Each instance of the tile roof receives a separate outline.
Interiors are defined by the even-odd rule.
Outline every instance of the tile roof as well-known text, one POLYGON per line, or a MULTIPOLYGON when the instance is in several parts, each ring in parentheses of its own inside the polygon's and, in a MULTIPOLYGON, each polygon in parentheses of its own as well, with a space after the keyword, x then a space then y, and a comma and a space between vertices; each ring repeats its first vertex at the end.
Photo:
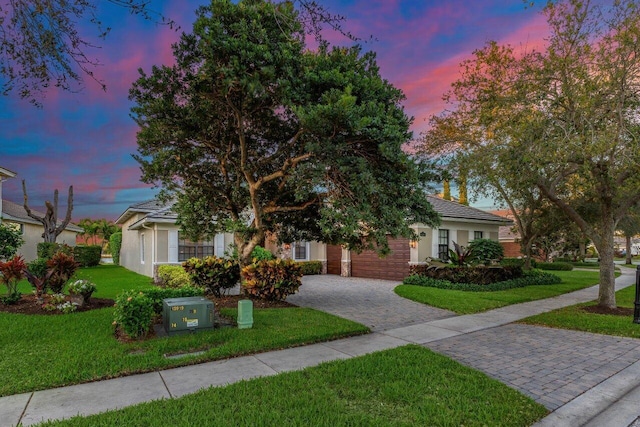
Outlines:
POLYGON ((436 212, 440 214, 443 218, 465 219, 489 222, 504 225, 510 224, 512 220, 482 210, 455 202, 446 200, 435 196, 427 196, 428 200, 431 204, 436 212))
MULTIPOLYGON (((23 205, 2 199, 2 215, 5 219, 17 222, 40 225, 41 223, 29 217, 26 212, 23 205)), ((81 232, 84 230, 73 223, 69 223, 65 229, 70 231, 81 232)), ((32 213, 38 216, 44 216, 44 213, 32 209, 32 213)), ((58 225, 62 223, 62 221, 58 221, 58 225)))

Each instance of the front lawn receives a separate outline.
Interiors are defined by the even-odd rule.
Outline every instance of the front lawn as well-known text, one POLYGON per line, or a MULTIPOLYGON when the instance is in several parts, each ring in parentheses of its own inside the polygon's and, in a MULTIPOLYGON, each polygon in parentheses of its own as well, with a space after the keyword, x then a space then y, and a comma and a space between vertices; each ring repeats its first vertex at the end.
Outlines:
POLYGON ((208 389, 178 399, 155 401, 85 418, 76 417, 70 420, 45 424, 60 426, 112 426, 116 425, 173 426, 200 426, 204 425, 227 426, 249 425, 276 426, 498 426, 528 426, 548 413, 545 408, 524 395, 481 373, 422 347, 412 345, 347 360, 327 363, 300 371, 235 383, 226 387, 208 389))
MULTIPOLYGON (((151 339, 141 342, 121 343, 115 339, 113 325, 113 308, 53 316, 0 313, 0 396, 120 376, 283 348, 369 332, 365 326, 322 312, 305 308, 254 309, 254 325, 252 329, 223 328, 186 335, 151 339), (205 353, 178 359, 169 359, 164 356, 202 350, 205 353)), ((150 279, 117 266, 101 266, 79 270, 76 278, 88 278, 98 285, 97 298, 113 298, 125 289, 141 289, 149 287, 150 279)), ((222 314, 236 318, 237 309, 223 309, 222 314)))
POLYGON ((553 274, 559 276, 564 283, 552 285, 540 285, 517 288, 500 291, 484 292, 475 292, 439 289, 430 287, 407 285, 401 285, 395 288, 395 292, 399 295, 417 302, 453 311, 459 314, 471 314, 485 311, 508 305, 552 297, 598 284, 599 278, 599 271, 553 271, 553 274))
MULTIPOLYGON (((625 315, 611 315, 591 313, 582 310, 582 307, 596 305, 595 301, 585 303, 563 308, 524 319, 521 322, 523 323, 590 332, 611 335, 635 338, 640 338, 640 325, 633 323, 633 314, 625 315)), ((616 292, 617 307, 632 309, 634 306, 635 290, 635 286, 631 286, 616 292)))

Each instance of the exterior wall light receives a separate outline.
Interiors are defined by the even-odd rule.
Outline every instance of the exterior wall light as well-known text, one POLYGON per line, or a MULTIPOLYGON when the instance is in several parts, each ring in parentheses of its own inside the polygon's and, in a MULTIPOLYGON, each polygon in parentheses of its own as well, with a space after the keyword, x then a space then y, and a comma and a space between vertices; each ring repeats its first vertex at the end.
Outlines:
POLYGON ((410 243, 410 247, 415 249, 417 246, 417 241, 413 240, 411 240, 410 243))

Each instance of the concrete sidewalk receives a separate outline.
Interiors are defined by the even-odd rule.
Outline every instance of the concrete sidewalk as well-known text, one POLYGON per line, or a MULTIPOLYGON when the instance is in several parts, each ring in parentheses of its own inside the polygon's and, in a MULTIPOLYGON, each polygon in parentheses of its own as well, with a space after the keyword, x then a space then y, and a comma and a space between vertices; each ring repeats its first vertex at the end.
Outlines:
MULTIPOLYGON (((0 426, 30 425, 49 419, 60 419, 78 415, 89 415, 157 399, 178 397, 207 387, 224 385, 247 379, 266 376, 317 365, 322 362, 350 358, 411 343, 428 346, 446 343, 448 339, 476 341, 475 332, 490 331, 526 317, 562 307, 592 300, 597 297, 597 286, 548 299, 514 305, 478 314, 452 317, 377 332, 367 335, 289 349, 114 379, 11 396, 0 398, 0 426)), ((591 388, 561 406, 536 425, 541 426, 615 426, 626 427, 634 423, 640 412, 640 362, 630 360, 624 367, 599 381, 591 388)), ((617 290, 635 283, 635 270, 622 269, 623 274, 615 281, 617 290)), ((635 343, 640 347, 640 340, 630 340, 635 343)))

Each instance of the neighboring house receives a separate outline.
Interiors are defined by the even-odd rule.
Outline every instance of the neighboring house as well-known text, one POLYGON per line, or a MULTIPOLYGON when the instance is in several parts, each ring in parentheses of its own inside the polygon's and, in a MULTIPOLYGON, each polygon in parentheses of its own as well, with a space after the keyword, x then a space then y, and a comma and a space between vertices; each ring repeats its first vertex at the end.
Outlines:
POLYGON ((0 224, 2 221, 2 211, 3 213, 2 206, 2 183, 6 180, 10 178, 16 177, 16 173, 2 167, 0 167, 0 224))
MULTIPOLYGON (((446 259, 453 242, 466 246, 474 239, 483 238, 498 241, 499 227, 509 224, 509 220, 478 209, 428 195, 430 202, 441 217, 441 224, 436 230, 419 223, 412 226, 419 238, 416 242, 405 239, 390 239, 391 254, 381 260, 374 251, 365 251, 359 254, 335 245, 329 245, 319 242, 299 242, 278 246, 272 240, 266 243, 267 248, 282 258, 289 258, 299 261, 321 260, 324 273, 360 277, 400 280, 408 275, 410 266, 425 263, 428 258, 446 259)), ((170 210, 170 206, 164 205, 156 201, 149 201, 130 206, 115 222, 122 225, 123 234, 120 264, 129 269, 153 278, 157 266, 163 264, 177 264, 193 256, 223 255, 233 241, 231 233, 219 234, 210 242, 191 242, 183 238, 176 223, 177 215, 170 210)))
MULTIPOLYGON (((520 236, 518 231, 514 224, 507 225, 499 227, 499 241, 504 249, 504 257, 518 258, 523 256, 521 249, 520 236)), ((499 210, 491 211, 491 213, 510 220, 514 219, 513 213, 510 210, 507 209, 503 210, 499 210)))
MULTIPOLYGON (((314 253, 322 255, 322 248, 325 248, 324 259, 316 258, 325 262, 327 274, 393 280, 401 280, 409 274, 410 265, 426 264, 427 259, 448 259, 448 252, 455 242, 460 245, 467 246, 471 240, 483 238, 498 241, 499 235, 499 227, 512 223, 508 219, 471 207, 432 196, 427 196, 434 209, 441 216, 441 225, 437 228, 431 228, 423 224, 415 224, 411 226, 419 237, 416 242, 405 238, 389 239, 389 245, 392 251, 386 258, 379 258, 375 251, 364 251, 359 254, 336 245, 326 245, 316 242, 306 243, 312 260, 314 253)), ((295 251, 291 256, 295 259, 295 251)), ((295 245, 291 245, 294 252, 295 245)))
MULTIPOLYGON (((37 258, 37 244, 44 241, 42 236, 44 229, 42 224, 28 216, 23 206, 7 200, 2 200, 2 218, 5 225, 12 224, 21 231, 23 237, 25 242, 19 249, 18 254, 23 256, 27 263, 37 258)), ((57 238, 55 242, 66 244, 70 246, 75 246, 77 233, 82 233, 83 229, 73 224, 69 223, 67 226, 57 238)), ((32 209, 32 213, 38 216, 44 216, 44 214, 32 209)))
POLYGON ((222 257, 233 241, 233 235, 229 233, 218 234, 212 241, 193 242, 185 238, 176 224, 177 214, 171 211, 171 205, 163 204, 156 200, 131 205, 114 223, 122 226, 122 244, 120 252, 120 264, 128 269, 150 277, 155 277, 158 266, 164 264, 178 265, 191 257, 201 257, 214 255, 222 257))

